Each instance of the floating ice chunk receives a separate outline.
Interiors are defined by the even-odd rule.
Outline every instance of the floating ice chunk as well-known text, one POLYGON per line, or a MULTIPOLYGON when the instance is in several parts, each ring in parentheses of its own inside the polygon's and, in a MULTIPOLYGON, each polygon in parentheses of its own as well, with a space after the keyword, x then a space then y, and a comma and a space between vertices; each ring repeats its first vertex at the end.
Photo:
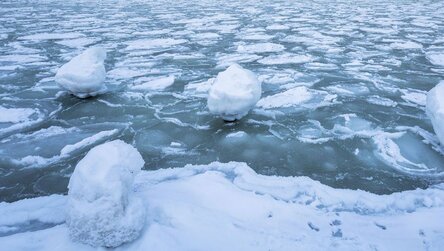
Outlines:
POLYGON ((239 119, 246 115, 252 107, 254 107, 260 98, 262 90, 261 87, 261 82, 257 79, 256 75, 252 72, 243 68, 237 64, 233 64, 226 70, 219 73, 210 89, 208 97, 208 107, 211 113, 220 116, 225 120, 232 121, 239 119))
POLYGON ((421 92, 416 91, 402 90, 400 91, 404 94, 401 97, 401 98, 410 103, 415 104, 421 106, 425 106, 426 104, 426 94, 421 92))
POLYGON ((26 108, 7 108, 0 106, 0 123, 16 123, 28 121, 32 115, 38 113, 38 109, 26 108))
POLYGON ((388 98, 381 97, 376 95, 375 95, 367 98, 366 100, 368 103, 377 105, 389 107, 393 107, 397 106, 397 102, 394 101, 388 98))
POLYGON ((311 62, 305 66, 307 69, 321 71, 331 71, 339 69, 337 68, 339 67, 335 64, 327 63, 311 62))
POLYGON ((410 160, 403 155, 399 145, 393 140, 404 136, 404 132, 400 132, 398 133, 389 134, 387 133, 383 133, 373 136, 372 138, 376 146, 376 156, 386 163, 390 166, 402 172, 413 174, 427 174, 434 170, 432 170, 423 163, 416 163, 410 160))
POLYGON ((184 87, 184 94, 187 95, 198 97, 207 98, 208 94, 209 91, 211 87, 215 80, 215 78, 211 78, 205 81, 201 82, 190 83, 188 84, 184 87))
POLYGON ((273 38, 274 36, 262 33, 254 33, 250 34, 239 36, 240 39, 245 40, 257 40, 255 41, 264 40, 269 40, 273 38))
POLYGON ((108 72, 108 76, 111 78, 116 79, 125 79, 143 76, 144 74, 145 76, 146 72, 144 69, 136 69, 125 67, 121 67, 123 68, 116 68, 108 72))
POLYGON ((271 65, 290 64, 297 64, 306 63, 312 61, 312 57, 307 55, 297 55, 286 53, 285 54, 277 55, 272 55, 257 61, 260 63, 266 65, 271 65))
POLYGON ((256 43, 258 44, 240 45, 237 47, 237 51, 241 53, 260 53, 279 52, 285 50, 285 47, 282 45, 274 43, 256 43))
POLYGON ((444 66, 444 52, 430 52, 426 53, 426 55, 427 58, 432 64, 440 66, 444 66))
POLYGON ((396 49, 400 50, 405 49, 421 49, 424 47, 421 44, 410 41, 406 41, 408 42, 397 42, 390 44, 390 46, 392 49, 396 49))
POLYGON ((248 134, 243 131, 236 131, 238 132, 234 132, 227 135, 226 138, 239 138, 243 137, 247 135, 248 134))
POLYGON ((73 48, 79 48, 87 46, 97 42, 97 39, 91 38, 82 37, 80 38, 70 39, 66 40, 58 41, 55 43, 62 45, 73 48))
POLYGON ((75 57, 70 61, 61 67, 57 72, 55 79, 56 82, 71 93, 80 98, 85 98, 91 96, 95 96, 105 90, 104 82, 106 75, 104 64, 104 61, 106 57, 106 50, 99 47, 95 47, 86 50, 81 54, 75 57))
POLYGON ((72 240, 93 246, 116 247, 122 244, 133 240, 138 237, 145 223, 145 209, 141 200, 133 194, 132 189, 134 178, 144 165, 144 160, 136 149, 120 140, 116 140, 95 147, 78 163, 71 177, 69 184, 67 219, 69 234, 72 240))
POLYGON ((427 96, 426 105, 426 109, 427 113, 431 120, 434 130, 438 137, 442 145, 444 145, 444 81, 442 81, 430 91, 427 96))
POLYGON ((165 89, 174 84, 175 80, 175 76, 170 76, 166 77, 163 77, 151 80, 145 83, 138 85, 133 86, 130 88, 131 90, 144 91, 156 91, 165 89))
POLYGON ((288 107, 300 104, 309 100, 312 98, 312 94, 305 86, 301 86, 270 96, 268 96, 260 100, 257 104, 257 106, 267 109, 281 107, 288 107))
POLYGON ((22 40, 54 40, 71 39, 75 39, 80 37, 84 37, 85 36, 81 33, 77 33, 73 32, 74 33, 42 33, 24 36, 17 39, 22 40))
POLYGON ((231 54, 226 55, 219 55, 217 56, 218 64, 216 68, 218 69, 222 69, 228 67, 233 64, 236 63, 250 63, 262 58, 263 57, 253 54, 231 54))
POLYGON ((266 30, 279 31, 284 30, 288 30, 290 27, 286 25, 276 24, 272 24, 274 25, 270 25, 266 27, 266 30))
POLYGON ((156 39, 144 39, 127 42, 127 50, 143 50, 161 48, 165 48, 174 46, 186 43, 188 41, 184 39, 177 39, 167 38, 163 39, 160 38, 156 39))

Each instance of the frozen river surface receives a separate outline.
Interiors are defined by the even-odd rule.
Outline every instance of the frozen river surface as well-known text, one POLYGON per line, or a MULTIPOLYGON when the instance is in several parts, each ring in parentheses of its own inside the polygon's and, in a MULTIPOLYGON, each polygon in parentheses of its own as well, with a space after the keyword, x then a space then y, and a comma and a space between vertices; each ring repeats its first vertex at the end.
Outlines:
POLYGON ((208 1, 4 1, 0 2, 0 201, 9 201, 56 193, 65 193, 69 177, 78 161, 95 145, 118 138, 130 143, 140 151, 146 163, 144 168, 150 170, 196 164, 235 161, 245 162, 261 175, 306 176, 336 188, 360 189, 376 193, 387 193, 425 187, 444 181, 444 150, 439 144, 425 112, 426 93, 444 77, 444 1, 208 1), (234 61, 255 73, 262 81, 262 98, 253 111, 239 122, 226 123, 208 113, 206 95, 212 79, 234 61), (86 48, 98 45, 105 47, 109 53, 106 62, 108 92, 98 97, 82 100, 63 92, 53 80, 58 68, 86 48))

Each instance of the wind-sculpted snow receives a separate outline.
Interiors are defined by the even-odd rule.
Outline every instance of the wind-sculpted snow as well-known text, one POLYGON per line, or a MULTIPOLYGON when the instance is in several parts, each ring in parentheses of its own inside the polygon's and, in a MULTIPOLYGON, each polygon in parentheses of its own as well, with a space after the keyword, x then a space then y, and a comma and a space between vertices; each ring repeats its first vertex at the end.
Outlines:
MULTIPOLYGON (((335 189, 324 185, 307 177, 284 177, 259 175, 244 163, 233 162, 224 164, 216 162, 207 165, 188 165, 182 168, 163 169, 155 171, 142 171, 136 176, 133 188, 135 196, 141 196, 147 209, 146 224, 139 238, 130 243, 120 246, 115 250, 207 250, 215 248, 219 250, 290 250, 299 249, 328 250, 332 249, 347 250, 439 250, 444 243, 442 238, 444 230, 440 220, 444 215, 444 187, 440 185, 431 187, 425 190, 419 189, 386 195, 379 195, 357 190, 335 189)), ((4 217, 0 222, 0 246, 15 250, 95 250, 94 248, 74 242, 68 236, 68 228, 62 217, 67 210, 66 198, 61 196, 49 196, 9 203, 0 203, 0 211, 4 217), (41 221, 53 224, 45 227, 35 228, 31 233, 13 229, 22 225, 39 226, 41 221), (26 214, 29 218, 19 217, 26 214)), ((87 179, 97 179, 88 175, 87 179)))
POLYGON ((111 140, 121 139, 137 148, 146 161, 144 169, 153 170, 190 164, 205 164, 215 161, 239 161, 248 163, 256 172, 266 175, 306 176, 336 188, 358 189, 384 194, 427 187, 444 182, 444 151, 426 111, 426 94, 444 78, 444 2, 424 0, 354 1, 260 1, 137 1, 47 0, 23 1, 2 0, 0 4, 0 199, 7 201, 66 192, 69 177, 78 161, 95 145, 111 140), (218 74, 235 63, 253 72, 262 84, 262 97, 249 113, 238 122, 226 123, 211 114, 207 106, 208 94, 218 74), (59 68, 88 49, 102 47, 107 53, 104 65, 106 77, 99 87, 106 86, 107 92, 95 97, 82 100, 71 95, 56 83, 56 73, 59 68))

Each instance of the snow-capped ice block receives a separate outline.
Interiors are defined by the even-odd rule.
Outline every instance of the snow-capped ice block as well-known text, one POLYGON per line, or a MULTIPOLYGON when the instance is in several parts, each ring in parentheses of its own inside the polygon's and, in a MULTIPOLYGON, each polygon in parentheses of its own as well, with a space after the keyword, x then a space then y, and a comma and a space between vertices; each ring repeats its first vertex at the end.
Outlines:
POLYGON ((67 63, 60 68, 58 70, 55 77, 55 81, 62 87, 74 95, 80 98, 84 98, 97 95, 103 92, 106 88, 104 82, 106 75, 106 71, 104 65, 104 61, 106 58, 106 49, 99 47, 94 47, 86 50, 81 54, 73 58, 67 63))
POLYGON ((241 118, 247 114, 252 107, 257 103, 261 96, 261 83, 254 73, 241 67, 239 64, 233 64, 224 71, 219 73, 210 89, 208 97, 208 107, 211 113, 219 116, 228 121, 233 121, 241 118))
POLYGON ((435 132, 442 145, 444 145, 444 81, 442 81, 430 91, 427 96, 427 100, 426 107, 427 113, 431 120, 435 132))
POLYGON ((70 236, 72 240, 93 246, 116 247, 126 242, 130 242, 138 237, 145 223, 145 208, 142 201, 133 193, 132 188, 134 178, 144 165, 144 161, 139 153, 134 147, 118 139, 95 147, 78 163, 69 181, 67 221, 70 236))

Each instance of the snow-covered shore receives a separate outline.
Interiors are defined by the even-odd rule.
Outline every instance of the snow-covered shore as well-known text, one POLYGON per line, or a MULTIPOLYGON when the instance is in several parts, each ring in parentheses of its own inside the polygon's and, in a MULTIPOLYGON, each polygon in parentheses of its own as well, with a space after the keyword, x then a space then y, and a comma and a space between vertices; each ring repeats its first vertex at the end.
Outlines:
MULTIPOLYGON (((133 188, 136 194, 142 197, 147 209, 147 223, 141 236, 133 242, 120 246, 116 250, 327 250, 337 249, 346 250, 439 250, 444 244, 444 227, 441 220, 444 216, 444 183, 424 190, 406 191, 389 195, 378 195, 362 191, 335 189, 324 185, 307 177, 282 177, 257 175, 247 164, 237 162, 223 163, 214 162, 208 165, 188 165, 183 168, 163 169, 155 171, 143 171, 137 175, 133 188)), ((13 250, 96 250, 92 247, 72 242, 68 235, 68 229, 65 223, 66 196, 54 195, 50 196, 23 200, 12 203, 0 203, 0 234, 0 246, 13 250)))

